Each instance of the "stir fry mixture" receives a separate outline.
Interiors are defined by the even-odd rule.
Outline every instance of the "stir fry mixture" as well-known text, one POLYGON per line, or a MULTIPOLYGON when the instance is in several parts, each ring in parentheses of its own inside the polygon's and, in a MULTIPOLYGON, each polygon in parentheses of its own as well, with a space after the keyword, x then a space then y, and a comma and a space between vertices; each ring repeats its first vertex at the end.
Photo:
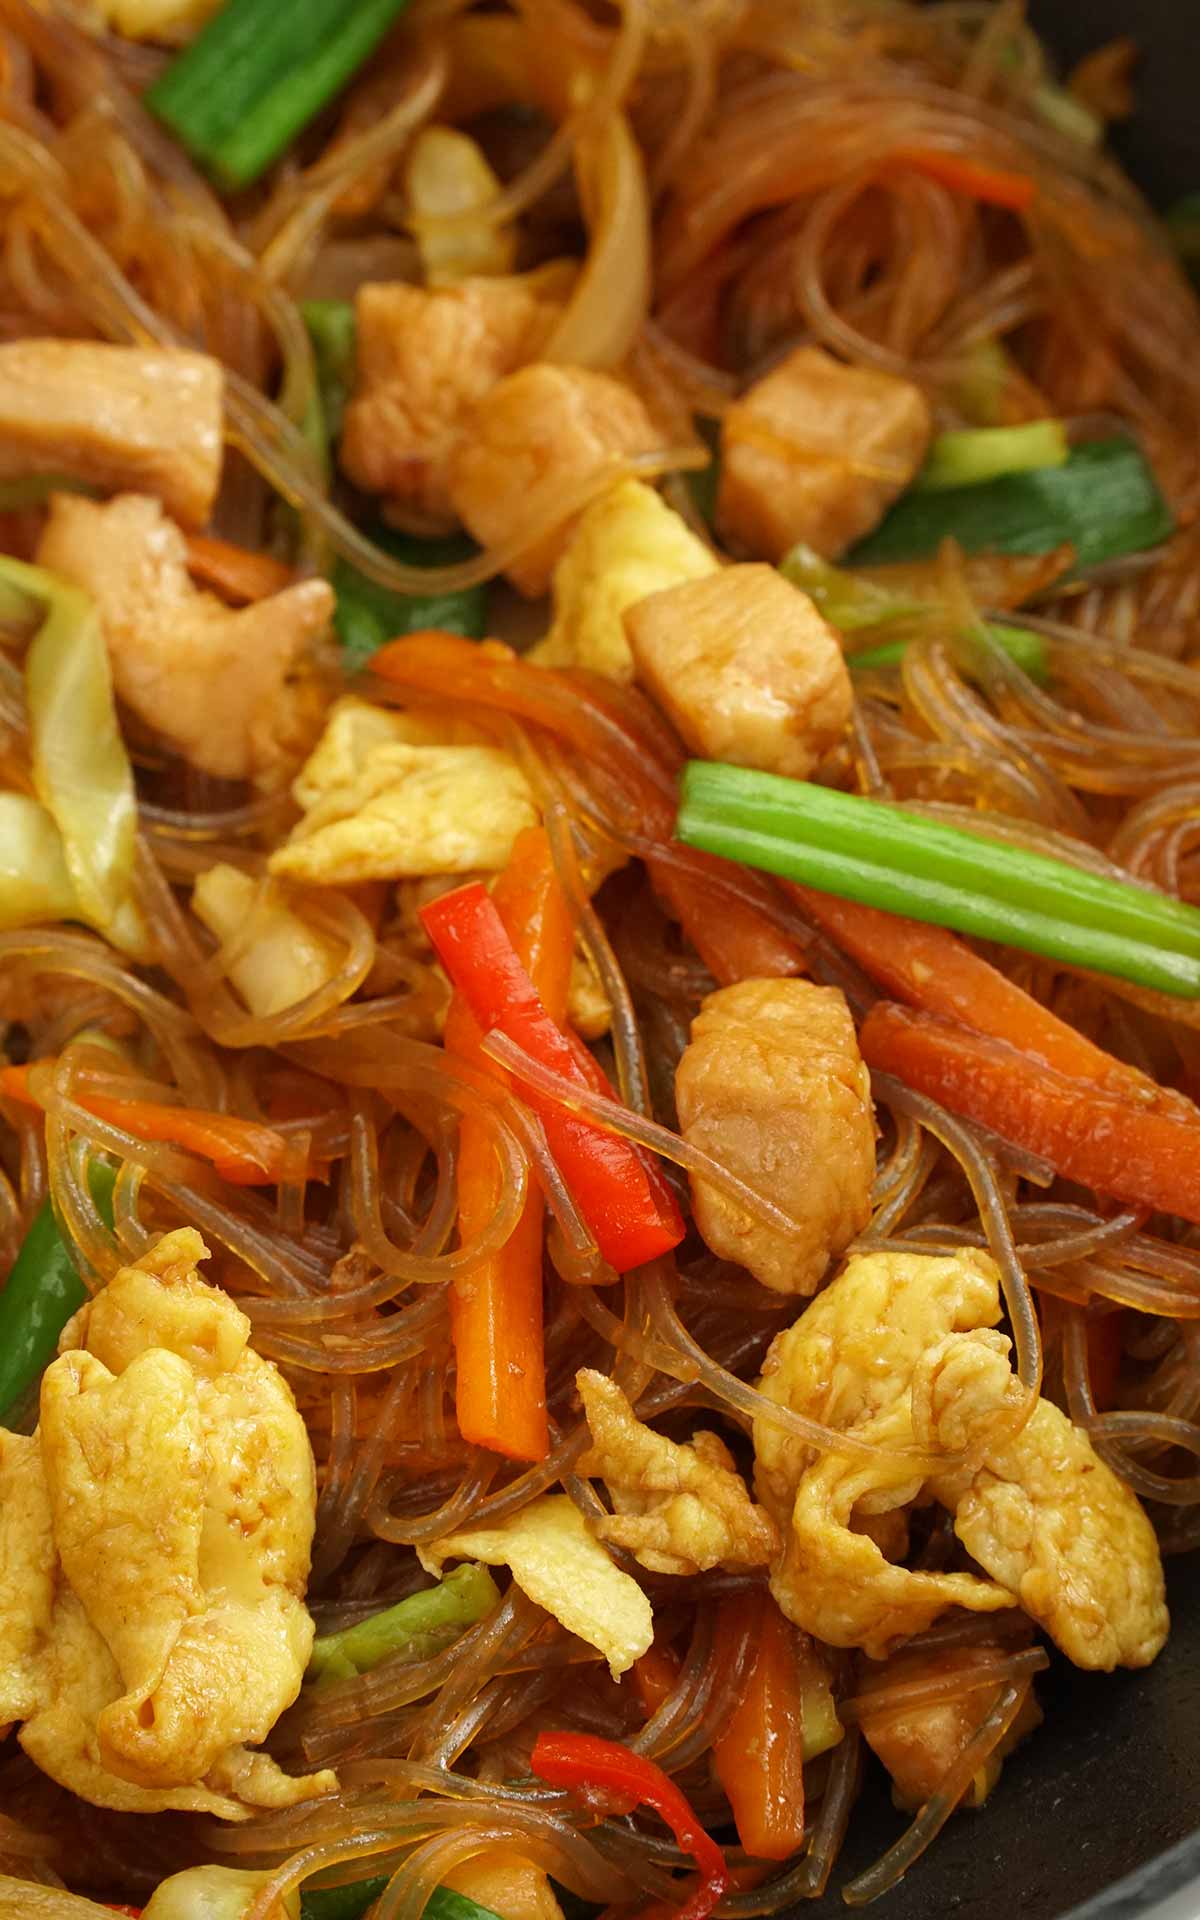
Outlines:
POLYGON ((296 0, 0 0, 0 1586, 0 1916, 169 1920, 752 1920, 834 1892, 853 1905, 885 1895, 952 1817, 972 1819, 1043 1719, 1042 1671, 1148 1666, 1168 1642, 1163 1563, 1200 1540, 1200 311, 1188 279, 1200 213, 1157 222, 1107 155, 1108 124, 1130 111, 1138 49, 1121 41, 1058 73, 1010 0, 296 0), (899 1815, 875 1865, 855 1839, 858 1798, 888 1782, 899 1815))

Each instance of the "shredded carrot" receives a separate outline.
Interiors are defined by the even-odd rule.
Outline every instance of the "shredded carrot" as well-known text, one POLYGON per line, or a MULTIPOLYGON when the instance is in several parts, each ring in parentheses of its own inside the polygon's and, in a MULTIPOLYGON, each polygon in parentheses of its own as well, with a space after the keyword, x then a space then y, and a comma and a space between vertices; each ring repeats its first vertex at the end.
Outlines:
POLYGON ((1061 1175, 1116 1199, 1200 1222, 1200 1115, 1184 1100, 1176 1106, 1138 1101, 1127 1084, 1105 1085, 1067 1075, 1006 1040, 968 1030, 942 1018, 882 1002, 870 1011, 859 1035, 863 1057, 870 1064, 1048 1162, 1061 1175))
MULTIPOLYGON (((89 1113, 143 1140, 173 1144, 210 1161, 220 1176, 234 1185, 270 1185, 294 1177, 305 1169, 298 1165, 296 1146, 272 1128, 234 1116, 138 1100, 127 1100, 76 1088, 72 1098, 89 1113)), ((29 1067, 0 1068, 0 1091, 25 1105, 39 1105, 29 1086, 29 1067)))
POLYGON ((805 1838, 804 1729, 796 1631, 765 1590, 730 1596, 722 1602, 718 1622, 718 1647, 723 1635, 740 1638, 747 1630, 752 1634, 755 1653, 745 1692, 713 1749, 715 1769, 732 1808, 741 1844, 757 1859, 784 1861, 800 1851, 805 1838))
POLYGON ((669 1696, 677 1683, 680 1667, 678 1656, 668 1647, 654 1643, 634 1664, 632 1671, 633 1682, 640 1706, 646 1718, 651 1717, 669 1696))
POLYGON ((236 603, 251 603, 267 598, 292 584, 294 576, 290 568, 269 554, 244 548, 212 536, 186 535, 188 569, 194 578, 213 588, 226 599, 236 603))
POLYGON ((1037 186, 1033 176, 981 164, 955 153, 934 149, 903 150, 892 156, 894 162, 919 172, 952 190, 981 202, 1020 213, 1028 210, 1037 196, 1037 186))
MULTIPOLYGON (((522 1461, 540 1461, 549 1450, 543 1347, 543 1204, 539 1194, 530 1194, 517 1228, 501 1250, 455 1282, 451 1292, 451 1324, 456 1356, 456 1404, 459 1427, 464 1439, 522 1461)), ((508 866, 496 882, 492 900, 549 1013, 558 1023, 565 1020, 573 947, 573 925, 543 828, 530 828, 518 837, 508 866)), ((466 1115, 460 1129, 458 1183, 460 1232, 465 1240, 484 1229, 499 1200, 498 1169, 485 1129, 466 1115)), ((480 1047, 480 1031, 461 997, 456 995, 446 1022, 446 1049, 492 1070, 480 1047)))

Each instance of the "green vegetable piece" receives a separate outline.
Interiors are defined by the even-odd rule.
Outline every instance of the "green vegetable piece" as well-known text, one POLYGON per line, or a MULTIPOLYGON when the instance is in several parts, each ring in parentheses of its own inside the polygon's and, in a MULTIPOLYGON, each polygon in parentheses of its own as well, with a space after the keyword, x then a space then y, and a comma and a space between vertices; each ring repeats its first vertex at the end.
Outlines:
MULTIPOLYGON (((381 1876, 339 1887, 304 1891, 301 1897, 301 1920, 360 1920, 388 1884, 387 1877, 381 1876)), ((425 1910, 428 1920, 500 1920, 496 1913, 465 1896, 443 1886, 433 1891, 425 1910)))
POLYGON ((405 0, 262 0, 230 0, 144 94, 142 100, 221 187, 232 190, 251 184, 279 157, 296 135, 328 104, 374 50, 407 4, 405 0))
POLYGON ((843 634, 880 626, 896 620, 929 613, 929 604, 907 595, 901 595, 834 565, 803 544, 798 544, 785 555, 778 568, 788 581, 808 594, 824 617, 843 634))
POLYGON ((1069 90, 1051 82, 1043 82, 1033 90, 1032 103, 1042 119, 1055 130, 1093 150, 1102 144, 1105 134, 1104 122, 1069 90))
MULTIPOLYGON (((21 1402, 54 1357, 59 1337, 69 1318, 84 1304, 88 1296, 47 1198, 35 1216, 0 1295, 0 1424, 5 1424, 14 1408, 21 1402)), ((92 1196, 103 1219, 111 1227, 115 1170, 104 1161, 91 1160, 89 1174, 92 1196)))
MULTIPOLYGON (((342 644, 347 671, 362 670, 379 647, 400 635, 428 628, 439 629, 476 639, 483 637, 486 623, 486 592, 482 586, 455 591, 412 596, 401 595, 369 579, 349 563, 339 559, 331 576, 336 596, 334 624, 342 644)), ((434 567, 454 564, 470 557, 478 550, 463 536, 439 540, 419 539, 377 526, 370 530, 370 538, 398 559, 412 565, 434 567)))
POLYGON ((469 1562, 452 1570, 438 1585, 417 1593, 351 1627, 315 1639, 307 1671, 309 1680, 324 1681, 347 1678, 372 1670, 386 1659, 400 1657, 410 1662, 429 1658, 451 1644, 465 1629, 496 1609, 501 1598, 493 1578, 484 1566, 469 1562))
POLYGON ((1147 463, 1133 439, 1121 435, 1075 447, 1063 466, 1008 474, 981 484, 932 492, 912 490, 895 505, 878 528, 852 550, 846 562, 851 567, 927 559, 935 555, 945 538, 954 538, 967 553, 1037 554, 1070 543, 1080 572, 1162 543, 1173 532, 1173 519, 1147 463))
POLYGON ((1047 419, 1016 426, 994 426, 943 433, 935 439, 923 468, 914 485, 920 491, 938 491, 984 483, 1002 475, 1063 466, 1069 458, 1070 448, 1064 424, 1055 419, 1047 419))
POLYGON ((900 807, 753 770, 693 761, 686 767, 676 831, 682 842, 845 898, 1108 974, 1181 997, 1200 998, 1200 912, 1177 899, 1068 865, 1054 858, 943 824, 900 807))
POLYGON ((340 434, 346 404, 354 384, 356 369, 357 334, 355 310, 349 302, 331 299, 302 301, 299 310, 312 341, 316 365, 322 416, 322 443, 336 441, 340 434))
MULTIPOLYGON (((1039 684, 1044 684, 1049 678, 1044 642, 1041 635, 1031 630, 997 623, 986 623, 984 631, 993 642, 1004 650, 1025 673, 1039 684)), ((901 639, 846 655, 847 665, 852 673, 898 667, 910 640, 901 639)))

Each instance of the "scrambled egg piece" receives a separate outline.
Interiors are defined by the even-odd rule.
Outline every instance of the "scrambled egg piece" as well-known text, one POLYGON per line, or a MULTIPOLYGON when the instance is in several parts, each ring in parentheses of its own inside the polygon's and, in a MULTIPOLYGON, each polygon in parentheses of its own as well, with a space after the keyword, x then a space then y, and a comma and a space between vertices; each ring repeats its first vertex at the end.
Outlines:
POLYGON ((711 549, 697 537, 652 487, 628 478, 596 499, 585 511, 553 577, 554 621, 547 638, 529 651, 528 658, 548 667, 583 667, 626 684, 634 678, 634 664, 623 621, 625 610, 650 594, 717 572, 719 564, 711 549))
POLYGON ((500 224, 485 217, 472 223, 462 217, 487 206, 502 192, 502 185, 476 141, 455 128, 434 124, 419 131, 409 147, 404 173, 408 205, 408 225, 415 236, 429 286, 452 283, 472 275, 499 276, 512 273, 516 256, 516 232, 512 225, 500 224), (453 217, 456 224, 445 226, 437 223, 453 217))
POLYGON ((191 37, 218 9, 222 0, 94 0, 101 22, 126 39, 176 43, 191 37))
POLYGON ((70 1322, 42 1385, 40 1426, 32 1438, 7 1434, 0 1441, 0 1522, 4 1572, 0 1601, 0 1721, 21 1721, 20 1743, 42 1771, 86 1800, 123 1811, 190 1810, 239 1820, 254 1806, 286 1806, 333 1789, 331 1772, 290 1779, 264 1754, 252 1753, 299 1691, 314 1633, 304 1602, 316 1500, 313 1461, 304 1425, 282 1376, 248 1346, 249 1322, 229 1298, 201 1281, 195 1269, 208 1250, 193 1229, 167 1233, 141 1260, 125 1268, 70 1322))
POLYGON ((787 1616, 829 1644, 861 1647, 874 1658, 884 1658, 896 1641, 924 1630, 949 1605, 984 1611, 1020 1604, 1080 1666, 1144 1665, 1154 1658, 1168 1633, 1159 1551, 1153 1531, 1132 1492, 1100 1462, 1089 1440, 1053 1405, 1040 1399, 1021 1434, 1004 1438, 996 1416, 1022 1396, 1008 1364, 1009 1341, 989 1330, 999 1318, 998 1272, 988 1255, 967 1250, 945 1259, 895 1253, 859 1256, 771 1347, 760 1387, 767 1397, 876 1446, 875 1455, 822 1453, 758 1420, 754 1427, 759 1496, 786 1529, 785 1549, 772 1574, 772 1591, 787 1616), (934 1498, 951 1511, 959 1539, 992 1578, 910 1571, 887 1560, 876 1536, 878 1522, 919 1498, 934 1498), (949 1456, 945 1468, 930 1473, 903 1448, 949 1456))
POLYGON ((237 938, 240 949, 230 968, 230 977, 249 1010, 265 1018, 291 1007, 326 984, 338 972, 345 950, 286 906, 273 886, 264 892, 249 874, 220 862, 196 877, 191 902, 195 914, 221 944, 237 938))
POLYGON ((861 1058, 853 1022, 841 991, 794 979, 747 979, 709 994, 696 1017, 676 1074, 676 1103, 683 1138, 706 1151, 789 1213, 799 1230, 784 1232, 759 1222, 717 1188, 696 1175, 690 1179, 696 1223, 707 1244, 720 1256, 748 1268, 763 1285, 784 1293, 812 1293, 820 1283, 832 1254, 840 1253, 870 1219, 870 1194, 875 1171, 875 1127, 868 1072, 861 1058))
POLYGON ((564 1920, 547 1872, 511 1847, 496 1845, 451 1870, 441 1884, 507 1920, 564 1920))
POLYGON ((675 1443, 638 1420, 626 1395, 613 1380, 586 1368, 575 1376, 594 1444, 578 1465, 580 1473, 605 1480, 616 1512, 598 1528, 601 1537, 631 1552, 648 1571, 685 1576, 713 1568, 769 1565, 779 1548, 779 1535, 768 1514, 752 1503, 728 1449, 715 1433, 699 1430, 686 1445, 675 1443))
POLYGON ((1165 1643, 1169 1628, 1160 1555, 1155 1532, 1135 1495, 1097 1455, 1089 1438, 1055 1405, 1041 1398, 1025 1426, 1013 1439, 995 1441, 979 1423, 1005 1404, 1021 1404, 1022 1390, 1008 1366, 1009 1341, 994 1333, 946 1339, 923 1358, 913 1379, 913 1424, 920 1444, 969 1455, 967 1464, 931 1479, 930 1491, 954 1513, 955 1532, 976 1561, 1009 1590, 1077 1666, 1095 1669, 1149 1665, 1165 1643))
POLYGON ((539 818, 531 788, 513 755, 493 745, 447 743, 445 726, 420 715, 390 712, 347 698, 335 704, 322 737, 294 785, 294 794, 306 815, 268 862, 272 872, 319 885, 499 870, 506 863, 517 835, 539 818))
POLYGON ((154 498, 125 493, 102 505, 74 495, 54 495, 37 562, 89 593, 99 609, 117 694, 137 716, 194 765, 216 777, 230 780, 268 776, 309 736, 315 688, 296 676, 314 642, 327 630, 334 606, 332 589, 324 580, 303 580, 237 611, 191 583, 184 538, 154 498))
POLYGON ((508 1565, 517 1585, 572 1633, 602 1652, 615 1679, 647 1651, 654 1635, 650 1603, 635 1580, 618 1568, 586 1525, 574 1503, 566 1495, 543 1495, 515 1514, 493 1526, 465 1529, 417 1550, 424 1568, 439 1575, 446 1559, 473 1559, 489 1565, 508 1565))

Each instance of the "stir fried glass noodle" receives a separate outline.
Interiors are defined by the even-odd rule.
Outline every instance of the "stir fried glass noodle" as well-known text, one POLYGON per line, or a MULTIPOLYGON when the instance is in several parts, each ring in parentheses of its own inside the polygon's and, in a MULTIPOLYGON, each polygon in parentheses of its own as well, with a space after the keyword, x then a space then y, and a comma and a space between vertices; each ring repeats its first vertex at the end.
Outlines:
POLYGON ((1041 1671, 1147 1666, 1168 1642, 1162 1563, 1200 1544, 1200 668, 1200 312, 1179 255, 1196 222, 1157 223, 1106 154, 1108 123, 1129 109, 1137 49, 1101 47, 1073 74, 1054 72, 1014 0, 311 0, 0 0, 0 1915, 446 1920, 777 1914, 832 1889, 853 1905, 885 1895, 959 1809, 980 1808, 1039 1730, 1041 1671), (864 1781, 887 1774, 898 1812, 893 1847, 869 1870, 837 1864, 864 1781))

